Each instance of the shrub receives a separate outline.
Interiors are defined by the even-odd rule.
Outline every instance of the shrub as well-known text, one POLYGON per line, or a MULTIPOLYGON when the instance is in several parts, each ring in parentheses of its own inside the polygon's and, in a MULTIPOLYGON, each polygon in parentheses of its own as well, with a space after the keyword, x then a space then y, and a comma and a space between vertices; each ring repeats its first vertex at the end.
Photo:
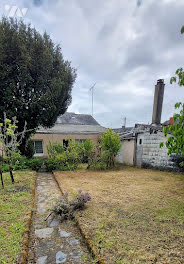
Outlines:
POLYGON ((49 144, 47 146, 48 155, 49 159, 53 159, 57 157, 56 156, 63 153, 64 151, 63 145, 59 142, 51 143, 50 141, 49 144))
POLYGON ((118 153, 121 147, 121 143, 120 138, 118 134, 114 132, 113 131, 112 129, 108 129, 103 135, 101 138, 101 143, 100 145, 104 153, 104 158, 103 156, 105 163, 106 161, 106 166, 107 168, 111 168, 114 167, 115 163, 115 157, 118 153))
POLYGON ((24 156, 21 156, 18 158, 17 159, 14 163, 13 168, 13 170, 18 170, 27 169, 29 167, 29 163, 28 159, 24 156))
POLYGON ((98 157, 93 158, 90 165, 89 169, 94 170, 105 170, 106 168, 106 163, 103 158, 102 156, 98 156, 98 157))
POLYGON ((26 157, 30 159, 31 158, 33 158, 35 151, 34 144, 32 140, 28 140, 26 144, 24 153, 26 157))
POLYGON ((56 159, 59 166, 66 166, 67 162, 67 158, 68 160, 66 152, 64 152, 61 154, 56 156, 56 159))
POLYGON ((80 155, 80 149, 78 143, 74 141, 70 140, 66 151, 67 159, 67 165, 71 166, 73 169, 77 169, 78 164, 81 162, 80 155))
POLYGON ((95 150, 94 144, 92 143, 91 139, 86 139, 84 142, 79 145, 79 152, 81 157, 81 161, 84 163, 88 163, 88 167, 90 164, 91 159, 94 154, 95 150))
POLYGON ((58 167, 58 163, 56 159, 51 158, 46 160, 45 161, 44 163, 46 167, 46 170, 50 172, 56 170, 58 167))
POLYGON ((85 208, 85 204, 92 199, 89 193, 83 193, 82 190, 78 190, 78 192, 71 201, 68 198, 68 193, 65 193, 61 198, 60 196, 55 205, 52 209, 52 213, 53 212, 58 215, 64 220, 65 219, 72 219, 76 210, 81 210, 85 208))
POLYGON ((29 167, 33 170, 37 171, 42 167, 43 161, 43 160, 38 158, 34 158, 30 160, 29 163, 29 167))
POLYGON ((2 164, 1 168, 2 166, 2 172, 9 172, 9 165, 7 164, 2 164))

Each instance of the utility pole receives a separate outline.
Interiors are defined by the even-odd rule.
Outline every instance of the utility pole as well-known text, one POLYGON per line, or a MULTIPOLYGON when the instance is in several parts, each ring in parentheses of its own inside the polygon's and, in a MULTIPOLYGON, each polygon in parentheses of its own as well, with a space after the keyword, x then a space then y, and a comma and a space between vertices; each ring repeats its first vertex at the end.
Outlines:
POLYGON ((94 88, 96 84, 96 83, 89 89, 92 93, 92 116, 93 118, 93 114, 94 100, 94 88))

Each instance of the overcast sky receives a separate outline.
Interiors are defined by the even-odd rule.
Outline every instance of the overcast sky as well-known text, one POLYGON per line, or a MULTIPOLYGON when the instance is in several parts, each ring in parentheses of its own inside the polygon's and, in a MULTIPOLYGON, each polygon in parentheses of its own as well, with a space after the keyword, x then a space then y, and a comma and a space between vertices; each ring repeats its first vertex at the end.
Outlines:
MULTIPOLYGON (((25 0, 9 1, 0 0, 0 14, 9 15, 13 5, 21 9, 28 8, 27 12, 24 16, 24 20, 31 23, 34 26, 42 33, 46 30, 53 40, 61 45, 64 58, 71 61, 73 67, 77 68, 78 77, 74 86, 72 96, 72 103, 68 110, 69 112, 91 114, 91 95, 89 88, 95 83, 97 83, 94 90, 94 117, 100 124, 106 127, 121 127, 123 122, 123 118, 127 117, 127 126, 132 126, 136 123, 151 123, 154 92, 154 87, 158 79, 163 78, 166 84, 162 117, 163 122, 173 115, 175 102, 180 101, 184 99, 184 89, 176 85, 170 85, 169 80, 177 68, 184 65, 184 35, 179 34, 181 27, 184 23, 184 0, 31 0, 25 0)), ((17 12, 15 16, 20 14, 17 12)))

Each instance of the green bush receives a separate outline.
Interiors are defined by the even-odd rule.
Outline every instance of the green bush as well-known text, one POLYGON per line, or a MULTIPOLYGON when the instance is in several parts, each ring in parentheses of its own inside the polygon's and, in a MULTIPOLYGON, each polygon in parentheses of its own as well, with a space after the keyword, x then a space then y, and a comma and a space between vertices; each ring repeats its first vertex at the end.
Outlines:
POLYGON ((29 163, 29 168, 31 168, 33 170, 37 171, 42 167, 43 161, 43 160, 38 158, 34 158, 30 160, 29 159, 28 165, 29 163))
POLYGON ((57 157, 56 156, 63 153, 64 151, 63 145, 59 142, 51 143, 50 141, 49 144, 47 146, 47 150, 49 159, 53 159, 57 157))
POLYGON ((84 142, 79 144, 79 151, 80 159, 82 163, 88 163, 89 166, 89 164, 91 159, 94 154, 95 150, 94 144, 92 143, 91 139, 86 139, 84 142))
POLYGON ((3 164, 2 167, 2 172, 9 172, 9 168, 8 164, 3 164))
POLYGON ((67 156, 66 151, 64 152, 63 153, 56 156, 56 160, 58 164, 58 166, 66 166, 67 162, 67 158, 68 160, 67 156))
POLYGON ((16 161, 15 161, 13 166, 13 170, 20 170, 27 169, 29 166, 29 161, 25 156, 21 156, 19 157, 18 157, 16 161))
POLYGON ((100 156, 98 157, 96 159, 96 157, 92 159, 89 169, 94 170, 105 170, 106 168, 106 162, 102 159, 104 158, 100 156))
POLYGON ((46 170, 50 172, 55 170, 58 169, 59 166, 57 160, 52 158, 50 159, 45 160, 44 165, 45 163, 46 169, 46 170))
POLYGON ((115 165, 115 157, 118 153, 119 152, 121 147, 121 143, 120 136, 111 129, 107 129, 107 130, 103 135, 101 138, 101 142, 100 146, 103 152, 103 160, 104 160, 106 164, 106 168, 113 168, 115 165))
POLYGON ((33 158, 35 151, 34 144, 32 140, 28 140, 26 144, 24 153, 26 157, 30 159, 31 158, 33 158))

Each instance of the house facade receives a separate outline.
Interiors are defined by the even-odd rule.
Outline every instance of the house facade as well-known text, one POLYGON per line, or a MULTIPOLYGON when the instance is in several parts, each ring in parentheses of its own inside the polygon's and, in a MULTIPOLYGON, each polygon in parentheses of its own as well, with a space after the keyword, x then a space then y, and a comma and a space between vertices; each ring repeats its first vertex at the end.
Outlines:
POLYGON ((88 138, 91 139, 94 144, 97 145, 99 141, 100 137, 107 129, 103 127, 90 115, 82 114, 78 114, 66 112, 66 113, 58 118, 55 125, 51 128, 47 129, 40 127, 34 135, 32 139, 34 143, 35 149, 35 157, 39 157, 46 158, 48 155, 47 150, 47 146, 49 143, 60 142, 63 146, 67 146, 69 138, 78 142, 81 142, 88 138))

